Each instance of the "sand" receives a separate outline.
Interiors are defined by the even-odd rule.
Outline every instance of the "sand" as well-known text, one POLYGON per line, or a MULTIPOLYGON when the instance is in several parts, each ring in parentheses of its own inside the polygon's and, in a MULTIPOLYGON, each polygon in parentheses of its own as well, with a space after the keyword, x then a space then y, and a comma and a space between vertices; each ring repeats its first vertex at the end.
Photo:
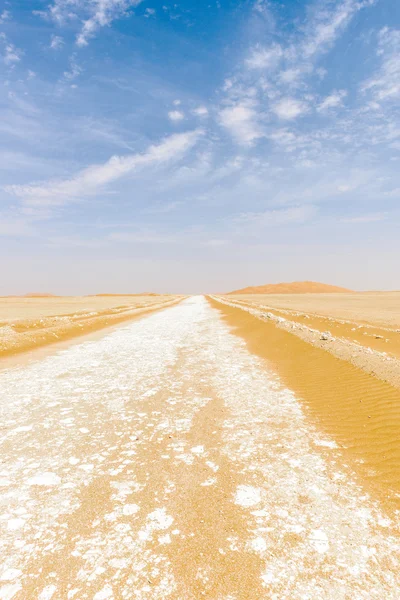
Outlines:
MULTIPOLYGON (((316 428, 306 394, 316 393, 316 411, 330 405, 338 420, 358 388, 347 388, 355 382, 370 389, 369 405, 377 395, 394 406, 396 399, 374 384, 370 375, 355 381, 350 364, 342 371, 333 357, 239 309, 214 309, 202 298, 192 298, 128 324, 92 343, 77 344, 44 360, 0 373, 0 387, 6 401, 2 403, 1 476, 3 509, 0 524, 0 597, 4 600, 114 599, 169 600, 251 600, 344 599, 398 600, 400 585, 400 552, 399 519, 386 513, 387 500, 380 504, 362 484, 361 467, 341 445, 351 427, 329 436, 323 426, 316 428), (274 356, 287 373, 278 378, 271 357, 259 356, 260 345, 282 353, 274 356), (286 377, 293 373, 293 386, 301 379, 304 388, 295 393, 287 387, 286 377), (285 337, 302 346, 289 345, 285 355, 285 337), (335 390, 344 395, 336 408, 335 390)), ((357 452, 373 457, 370 447, 362 448, 359 441, 372 439, 376 419, 363 430, 370 405, 355 411, 360 424, 357 452)), ((390 440, 389 426, 384 419, 379 425, 383 439, 390 440)), ((396 426, 398 421, 388 407, 387 416, 396 426)))
POLYGON ((331 294, 295 294, 241 295, 235 296, 235 300, 242 300, 253 303, 261 304, 280 309, 287 309, 304 312, 308 314, 322 315, 339 319, 343 319, 362 324, 376 325, 395 329, 400 328, 400 292, 370 292, 368 293, 331 294))
POLYGON ((231 292, 230 295, 237 294, 289 294, 322 293, 348 293, 353 291, 345 288, 328 284, 310 281, 297 281, 287 283, 269 284, 257 286, 252 286, 231 292))
MULTIPOLYGON (((362 320, 357 321, 307 312, 284 308, 271 308, 272 303, 265 304, 271 297, 265 296, 258 300, 258 296, 244 297, 235 296, 224 298, 230 302, 252 312, 264 320, 269 319, 278 327, 293 334, 307 342, 315 346, 322 348, 337 357, 343 359, 393 385, 400 388, 400 330, 384 326, 372 324, 374 320, 382 319, 382 313, 373 308, 373 303, 367 304, 368 316, 371 324, 367 324, 362 320)), ((318 305, 319 311, 329 312, 329 297, 322 295, 314 299, 314 305, 318 305)), ((398 311, 391 309, 391 303, 387 307, 387 314, 384 322, 396 323, 398 311)), ((361 310, 355 311, 349 310, 349 304, 344 297, 341 304, 353 318, 360 315, 364 316, 361 310)), ((297 297, 300 305, 304 305, 301 298, 297 297)), ((383 294, 377 296, 382 300, 383 294)), ((284 303, 281 296, 279 302, 284 303)))
POLYGON ((250 351, 267 360, 268 365, 274 369, 282 381, 302 400, 304 409, 308 415, 316 424, 317 428, 333 438, 343 449, 353 469, 358 472, 366 488, 388 506, 391 497, 392 510, 398 510, 400 503, 400 446, 398 433, 400 429, 400 361, 383 356, 372 350, 359 353, 347 342, 339 340, 322 340, 320 335, 301 329, 293 329, 290 321, 278 321, 267 313, 244 304, 235 306, 235 299, 223 299, 230 304, 221 304, 217 299, 212 301, 213 307, 219 307, 228 324, 233 327, 233 332, 245 340, 250 351), (392 368, 393 382, 387 382, 392 368))
MULTIPOLYGON (((117 307, 133 306, 139 303, 145 303, 158 301, 158 297, 148 295, 136 296, 100 296, 65 296, 19 297, 0 297, 0 323, 47 317, 56 316, 72 315, 83 312, 103 311, 107 309, 113 309, 117 307)), ((167 295, 159 298, 169 298, 167 295)))
POLYGON ((0 298, 0 360, 34 349, 80 336, 127 321, 142 313, 160 308, 180 300, 179 296, 160 296, 137 296, 49 297, 7 297, 0 298))

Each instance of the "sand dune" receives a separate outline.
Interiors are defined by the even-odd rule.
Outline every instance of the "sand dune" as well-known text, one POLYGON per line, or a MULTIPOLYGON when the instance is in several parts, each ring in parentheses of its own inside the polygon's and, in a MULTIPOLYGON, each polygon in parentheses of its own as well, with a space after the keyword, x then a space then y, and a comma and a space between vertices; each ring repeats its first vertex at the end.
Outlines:
POLYGON ((39 293, 28 293, 22 296, 22 297, 29 298, 43 298, 58 297, 54 294, 50 293, 43 293, 37 292, 39 293))
POLYGON ((111 297, 109 298, 116 297, 128 297, 149 296, 160 296, 164 294, 160 294, 152 292, 143 292, 141 293, 132 293, 128 294, 114 293, 101 293, 88 295, 85 297, 111 297))
POLYGON ((229 292, 229 294, 292 294, 299 293, 303 294, 312 293, 348 293, 352 291, 345 288, 322 283, 309 281, 300 281, 294 282, 262 285, 258 286, 252 286, 229 292))

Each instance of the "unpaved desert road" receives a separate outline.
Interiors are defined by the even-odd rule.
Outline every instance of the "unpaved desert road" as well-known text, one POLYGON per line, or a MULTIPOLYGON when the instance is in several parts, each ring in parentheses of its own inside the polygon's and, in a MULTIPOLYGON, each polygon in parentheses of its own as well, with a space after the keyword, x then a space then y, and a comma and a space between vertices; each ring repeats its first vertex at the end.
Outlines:
POLYGON ((164 600, 241 600, 400 599, 400 548, 396 526, 355 482, 333 441, 322 437, 303 415, 300 403, 259 358, 249 353, 244 342, 232 334, 220 315, 203 297, 195 297, 118 329, 100 340, 78 344, 30 365, 0 373, 2 438, 1 451, 1 545, 0 600, 164 600))

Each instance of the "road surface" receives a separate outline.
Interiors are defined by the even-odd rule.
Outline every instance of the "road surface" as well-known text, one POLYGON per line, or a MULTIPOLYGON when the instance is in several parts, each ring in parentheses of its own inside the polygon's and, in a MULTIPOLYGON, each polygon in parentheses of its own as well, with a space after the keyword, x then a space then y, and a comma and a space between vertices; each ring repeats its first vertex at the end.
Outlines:
POLYGON ((400 599, 400 547, 395 525, 356 483, 333 440, 323 437, 303 415, 300 403, 259 358, 249 353, 244 342, 232 334, 218 312, 200 296, 122 327, 99 340, 78 344, 40 361, 0 373, 2 423, 1 468, 1 542, 0 600, 189 600, 193 599, 232 600, 400 599))

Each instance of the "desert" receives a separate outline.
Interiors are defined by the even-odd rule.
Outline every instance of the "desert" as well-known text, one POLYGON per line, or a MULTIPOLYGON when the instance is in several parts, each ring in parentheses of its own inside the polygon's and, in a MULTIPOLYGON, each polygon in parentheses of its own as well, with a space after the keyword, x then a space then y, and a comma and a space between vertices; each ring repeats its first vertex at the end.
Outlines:
POLYGON ((400 410, 399 362, 395 342, 399 333, 388 325, 397 322, 396 294, 296 294, 181 296, 119 296, 2 298, 2 321, 23 336, 31 334, 27 350, 23 345, 8 346, 0 359, 0 384, 4 395, 1 485, 8 511, 3 516, 3 593, 14 599, 84 597, 96 598, 131 597, 131 589, 141 590, 142 597, 183 599, 187 588, 196 597, 216 598, 234 592, 239 599, 264 598, 266 587, 283 598, 292 572, 291 594, 317 588, 333 600, 342 589, 363 593, 371 589, 370 576, 375 577, 374 589, 396 594, 400 540, 398 536, 400 503, 399 447, 400 410), (67 319, 65 329, 55 330, 69 341, 66 347, 49 341, 59 318, 67 319), (370 564, 364 546, 372 542, 379 560, 370 564), (97 333, 93 338, 76 334, 76 322, 97 333), (385 351, 375 348, 379 332, 385 331, 385 351), (384 308, 384 327, 376 307, 376 297, 384 308), (9 363, 12 352, 22 360, 15 366, 9 363), (331 579, 332 569, 340 578, 339 588, 331 579), (379 566, 388 559, 393 566, 388 570, 379 566), (197 575, 207 571, 207 580, 197 575))
POLYGON ((12 356, 52 344, 68 340, 121 323, 147 311, 161 307, 175 301, 178 297, 149 294, 123 295, 116 294, 76 297, 55 296, 50 294, 28 294, 23 297, 0 297, 0 359, 12 356))
POLYGON ((0 8, 0 297, 0 600, 400 600, 400 0, 183 0, 179 2, 131 0, 6 0, 0 8))
POLYGON ((237 299, 255 303, 268 305, 272 308, 291 310, 317 316, 324 316, 366 325, 387 327, 393 329, 400 329, 400 311, 399 307, 400 297, 400 292, 392 292, 380 292, 336 293, 332 294, 326 293, 303 293, 299 294, 293 293, 278 294, 272 293, 264 295, 263 293, 251 294, 233 294, 237 299))

